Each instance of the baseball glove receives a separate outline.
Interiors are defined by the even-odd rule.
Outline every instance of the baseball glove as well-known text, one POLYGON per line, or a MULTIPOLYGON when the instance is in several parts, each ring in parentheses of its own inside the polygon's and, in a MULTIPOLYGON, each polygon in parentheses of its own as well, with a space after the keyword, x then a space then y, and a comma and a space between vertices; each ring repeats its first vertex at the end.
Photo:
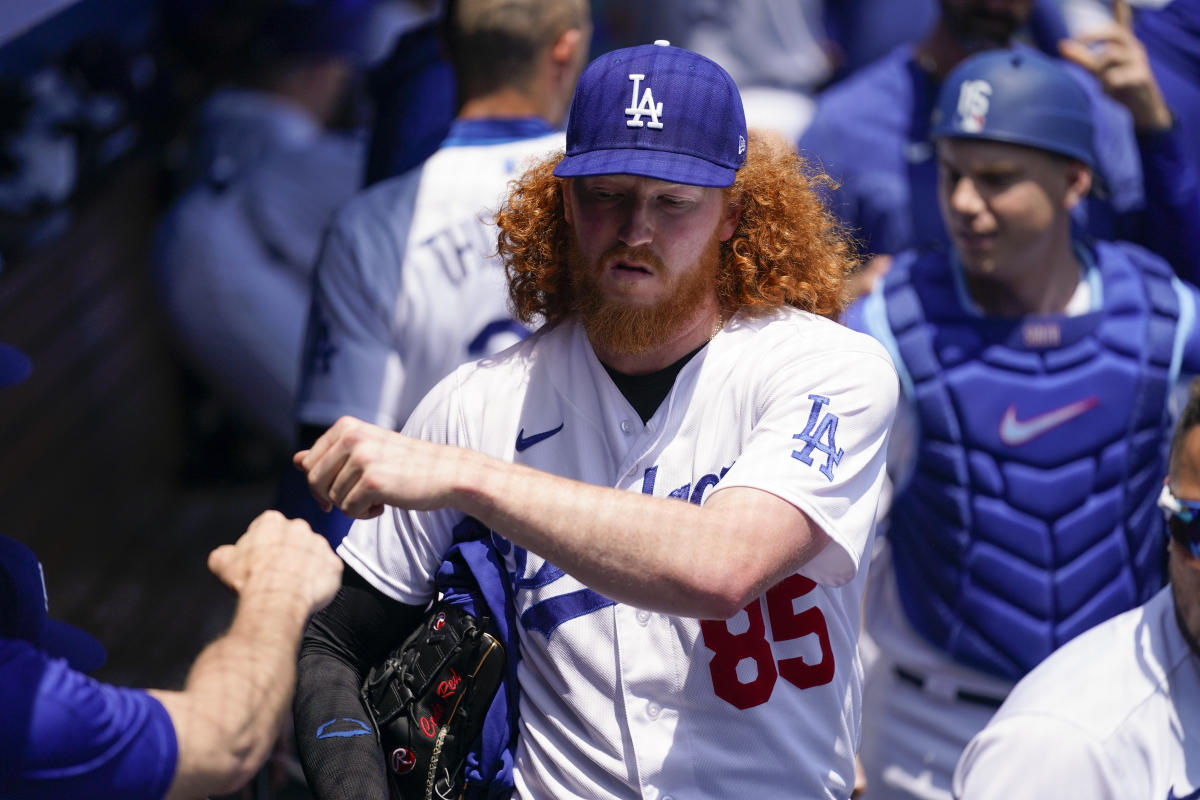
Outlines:
POLYGON ((372 721, 386 761, 391 793, 394 800, 450 800, 462 797, 465 788, 464 768, 468 751, 480 733, 487 711, 507 667, 503 644, 483 629, 485 624, 458 607, 435 601, 419 627, 366 677, 360 694, 372 721))

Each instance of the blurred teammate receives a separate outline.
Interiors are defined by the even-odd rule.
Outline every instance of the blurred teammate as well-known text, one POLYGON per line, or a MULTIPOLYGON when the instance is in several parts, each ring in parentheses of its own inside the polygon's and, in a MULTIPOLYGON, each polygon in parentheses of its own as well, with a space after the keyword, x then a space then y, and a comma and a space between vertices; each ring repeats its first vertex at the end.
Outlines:
MULTIPOLYGON (((590 27, 587 0, 461 0, 447 9, 447 45, 460 94, 458 116, 441 148, 420 167, 375 185, 354 198, 337 214, 317 264, 297 412, 302 446, 310 443, 340 416, 351 415, 389 428, 398 428, 428 389, 462 362, 502 349, 526 335, 527 328, 513 319, 507 305, 503 273, 495 254, 494 215, 511 180, 534 158, 562 147, 560 125, 588 50, 590 27)), ((336 541, 345 526, 336 518, 324 519, 300 505, 308 491, 302 485, 285 487, 284 509, 292 516, 301 512, 336 541)))
MULTIPOLYGON (((1158 502, 1166 518, 1169 585, 1143 605, 1097 626, 1060 649, 1019 682, 992 721, 968 746, 955 774, 955 796, 968 800, 993 798, 1075 796, 1107 800, 1130 798, 1195 798, 1200 790, 1200 634, 1200 393, 1196 384, 1176 426, 1169 459, 1170 471, 1158 502)), ((1156 529, 1163 523, 1148 518, 1147 525, 1156 529)))
POLYGON ((166 214, 157 231, 154 259, 167 314, 186 362, 212 391, 258 434, 286 453, 294 443, 293 404, 299 380, 304 327, 310 300, 312 273, 321 234, 334 212, 361 185, 364 145, 340 127, 353 93, 364 26, 373 2, 369 0, 274 0, 256 14, 254 4, 239 4, 229 23, 252 21, 254 32, 241 50, 248 59, 239 83, 218 88, 204 105, 193 151, 192 184, 166 214))
POLYGON ((455 540, 472 535, 490 542, 512 596, 521 701, 512 774, 517 797, 848 797, 859 730, 858 614, 896 389, 894 369, 877 343, 830 320, 844 303, 849 248, 805 180, 795 155, 749 140, 736 85, 716 63, 661 42, 607 53, 585 69, 573 100, 565 156, 551 156, 522 177, 497 219, 513 304, 522 320, 545 319, 542 330, 504 353, 462 366, 427 394, 401 434, 344 417, 297 459, 318 499, 360 519, 338 550, 350 566, 337 600, 313 621, 302 652, 295 716, 304 765, 319 798, 382 796, 386 769, 373 737, 318 738, 315 730, 328 718, 364 718, 357 694, 364 670, 396 643, 435 591, 435 572, 455 540))
MULTIPOLYGON (((872 256, 885 256, 869 264, 865 284, 888 265, 887 257, 904 249, 949 246, 948 234, 937 210, 937 164, 930 135, 930 119, 941 84, 949 72, 966 57, 984 50, 1014 46, 1015 36, 1030 16, 1035 0, 940 0, 941 12, 932 30, 918 44, 901 46, 820 95, 814 119, 799 141, 800 154, 821 164, 841 185, 831 196, 834 207, 872 256)), ((1133 240, 1161 254, 1185 277, 1200 275, 1200 222, 1194 164, 1181 166, 1181 143, 1139 44, 1131 35, 1119 50, 1107 51, 1102 80, 1119 75, 1127 84, 1120 100, 1132 102, 1127 109, 1104 94, 1106 86, 1079 72, 1074 75, 1091 97, 1095 190, 1072 211, 1078 233, 1099 238, 1133 240)))
POLYGON ((966 742, 986 723, 1016 680, 1065 642, 1093 625, 1148 600, 1162 585, 1161 551, 1148 526, 1163 469, 1162 441, 1169 426, 1167 399, 1179 375, 1200 370, 1197 290, 1177 279, 1163 260, 1132 244, 1088 241, 1073 236, 1070 213, 1090 192, 1095 161, 1089 98, 1060 63, 1030 51, 993 51, 965 60, 944 82, 932 121, 939 173, 939 203, 954 249, 904 252, 861 307, 861 325, 889 347, 905 388, 888 461, 897 491, 888 513, 888 550, 873 562, 865 619, 867 631, 881 651, 867 678, 862 755, 872 797, 948 798, 953 767, 966 742))

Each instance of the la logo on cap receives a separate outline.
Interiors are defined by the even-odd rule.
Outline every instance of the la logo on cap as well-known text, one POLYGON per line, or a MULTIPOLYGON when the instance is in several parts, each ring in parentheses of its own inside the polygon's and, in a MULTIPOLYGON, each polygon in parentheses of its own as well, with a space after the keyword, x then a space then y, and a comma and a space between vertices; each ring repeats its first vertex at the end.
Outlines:
POLYGON ((984 80, 966 80, 961 84, 957 108, 961 129, 968 133, 977 133, 982 131, 990 105, 990 96, 993 92, 993 88, 990 83, 984 80))
POLYGON ((655 104, 651 88, 647 86, 641 96, 640 102, 638 97, 641 81, 645 79, 645 74, 630 74, 629 79, 633 84, 631 103, 629 108, 625 109, 625 115, 634 117, 626 121, 627 127, 648 127, 654 129, 662 129, 663 125, 660 119, 663 107, 661 102, 655 104), (643 114, 650 116, 649 123, 643 123, 641 118, 643 114))

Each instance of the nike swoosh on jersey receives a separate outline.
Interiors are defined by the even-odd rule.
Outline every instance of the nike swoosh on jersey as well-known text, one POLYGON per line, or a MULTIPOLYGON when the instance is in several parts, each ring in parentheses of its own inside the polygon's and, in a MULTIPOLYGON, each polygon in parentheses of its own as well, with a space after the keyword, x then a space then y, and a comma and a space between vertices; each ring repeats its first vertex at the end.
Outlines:
POLYGON ((1098 405, 1098 398, 1093 396, 1069 404, 1053 410, 1036 415, 1025 420, 1018 420, 1015 405, 1009 405, 1002 418, 999 430, 999 438, 1005 444, 1011 446, 1021 446, 1077 417, 1098 405))
POLYGON ((523 428, 519 431, 516 443, 516 451, 520 452, 553 436, 562 430, 565 424, 565 421, 555 428, 525 437, 523 428))
POLYGON ((1200 788, 1184 796, 1176 796, 1173 785, 1169 790, 1167 800, 1200 800, 1200 788))

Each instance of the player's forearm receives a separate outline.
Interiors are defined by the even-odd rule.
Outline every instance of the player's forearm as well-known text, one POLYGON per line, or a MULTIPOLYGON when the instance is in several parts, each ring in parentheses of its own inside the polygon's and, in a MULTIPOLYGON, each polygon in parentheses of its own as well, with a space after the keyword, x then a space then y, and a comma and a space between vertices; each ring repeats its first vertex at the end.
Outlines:
POLYGON ((360 677, 346 665, 329 654, 318 652, 306 652, 301 656, 294 709, 298 753, 311 792, 316 800, 357 800, 361 798, 387 798, 388 792, 382 757, 369 718, 359 699, 360 677))
POLYGON ((684 501, 590 485, 493 458, 474 450, 438 444, 388 431, 351 418, 340 419, 312 448, 295 454, 294 463, 308 474, 309 484, 320 503, 340 506, 349 514, 363 519, 379 515, 388 506, 417 510, 455 508, 467 513, 614 600, 681 616, 724 619, 820 552, 829 540, 796 506, 770 493, 743 487, 718 489, 700 507, 684 501))
POLYGON ((260 585, 249 585, 243 590, 235 617, 228 633, 208 646, 194 662, 183 692, 155 692, 172 717, 179 746, 179 765, 170 798, 228 793, 247 782, 269 754, 294 685, 296 653, 300 637, 311 604, 292 588, 260 585))
MULTIPOLYGON (((361 703, 359 690, 366 668, 362 665, 375 656, 348 651, 348 647, 331 629, 330 621, 318 615, 310 625, 301 645, 293 712, 298 752, 310 790, 317 800, 353 800, 388 796, 383 760, 368 716, 361 703)), ((356 643, 355 649, 363 650, 362 643, 356 643)))
POLYGON ((470 452, 464 454, 450 505, 471 514, 519 545, 547 559, 593 589, 617 601, 680 616, 726 618, 816 554, 828 539, 794 507, 775 496, 752 489, 736 488, 717 493, 703 507, 672 498, 655 497, 582 483, 470 452))
POLYGON ((319 800, 353 800, 388 797, 383 758, 368 716, 361 703, 359 689, 367 672, 408 635, 421 618, 424 608, 400 604, 381 593, 349 568, 343 572, 343 586, 326 608, 314 615, 301 641, 296 695, 293 708, 297 746, 310 789, 319 800))

